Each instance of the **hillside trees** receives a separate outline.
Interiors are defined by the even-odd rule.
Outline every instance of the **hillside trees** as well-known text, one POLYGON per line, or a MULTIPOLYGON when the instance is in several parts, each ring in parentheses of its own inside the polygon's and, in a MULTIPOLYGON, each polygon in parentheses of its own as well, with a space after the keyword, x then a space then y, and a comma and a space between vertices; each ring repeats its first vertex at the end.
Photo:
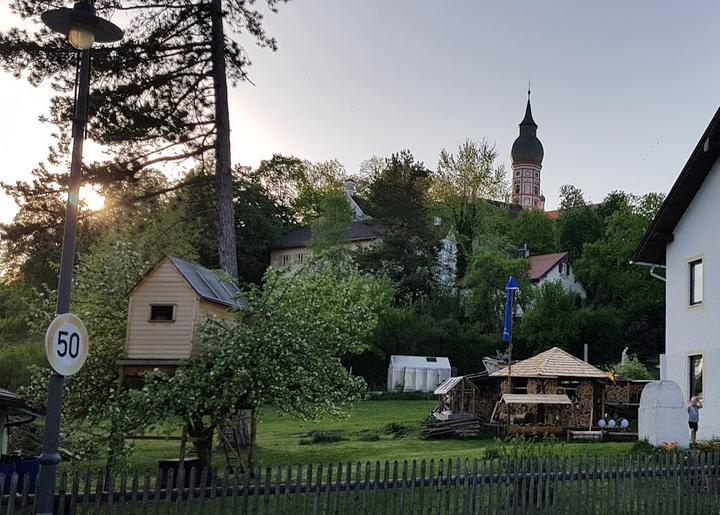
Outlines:
POLYGON ((516 219, 512 220, 510 224, 509 236, 511 241, 518 248, 522 248, 525 244, 532 255, 536 255, 550 253, 556 251, 557 247, 556 238, 557 238, 555 224, 543 211, 531 209, 533 210, 523 210, 516 219))
POLYGON ((394 286, 398 303, 414 305, 427 299, 436 287, 437 247, 440 238, 431 221, 431 217, 427 204, 427 197, 430 186, 430 172, 406 150, 387 159, 385 167, 370 185, 367 199, 373 216, 383 227, 382 241, 370 248, 357 252, 355 257, 361 268, 372 273, 389 277, 394 286))
POLYGON ((528 275, 529 269, 529 262, 523 258, 508 259, 507 254, 498 249, 484 249, 473 254, 463 286, 468 292, 462 299, 466 317, 480 328, 484 333, 499 333, 502 326, 505 298, 505 287, 510 276, 515 276, 519 285, 518 303, 524 310, 532 297, 532 289, 528 275))
MULTIPOLYGON (((569 252, 572 259, 579 259, 582 255, 584 245, 595 241, 601 237, 603 232, 603 222, 596 210, 591 206, 581 204, 565 207, 561 207, 559 216, 557 220, 558 241, 560 249, 569 252)), ((576 199, 571 201, 576 203, 576 199)))
POLYGON ((437 170, 433 177, 431 196, 439 213, 447 220, 452 231, 457 248, 456 280, 464 277, 475 239, 480 233, 482 226, 481 219, 488 212, 487 200, 503 201, 507 193, 507 186, 504 167, 495 163, 498 155, 494 145, 483 139, 479 143, 468 139, 459 145, 456 153, 450 153, 444 148, 441 152, 437 170))
POLYGON ((633 253, 659 205, 657 194, 648 194, 620 207, 608 216, 604 235, 601 239, 585 245, 583 256, 576 264, 577 277, 587 286, 590 301, 594 306, 613 307, 621 312, 624 320, 625 336, 633 352, 644 359, 653 358, 662 351, 664 338, 664 283, 650 276, 646 268, 630 264, 633 253))

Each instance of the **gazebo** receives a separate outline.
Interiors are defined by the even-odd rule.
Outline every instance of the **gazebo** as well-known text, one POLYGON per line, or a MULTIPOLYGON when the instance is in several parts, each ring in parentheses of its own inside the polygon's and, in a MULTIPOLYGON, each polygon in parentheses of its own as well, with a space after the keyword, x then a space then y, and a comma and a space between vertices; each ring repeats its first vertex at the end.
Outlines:
POLYGON ((496 404, 490 422, 508 426, 509 432, 544 432, 559 433, 569 429, 592 428, 594 417, 602 413, 603 389, 608 380, 607 373, 557 347, 554 347, 537 355, 491 373, 490 377, 500 378, 501 397, 496 404))

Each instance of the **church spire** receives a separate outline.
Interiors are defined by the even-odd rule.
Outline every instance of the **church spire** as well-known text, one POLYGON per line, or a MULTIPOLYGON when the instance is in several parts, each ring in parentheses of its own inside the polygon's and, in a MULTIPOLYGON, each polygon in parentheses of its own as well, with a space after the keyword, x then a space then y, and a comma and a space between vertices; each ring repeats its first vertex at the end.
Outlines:
POLYGON ((542 194, 540 178, 544 153, 542 144, 537 137, 538 126, 534 120, 532 115, 530 82, 528 84, 526 109, 524 117, 519 125, 519 135, 513 144, 511 152, 513 175, 513 187, 512 201, 526 208, 544 209, 544 198, 542 194))

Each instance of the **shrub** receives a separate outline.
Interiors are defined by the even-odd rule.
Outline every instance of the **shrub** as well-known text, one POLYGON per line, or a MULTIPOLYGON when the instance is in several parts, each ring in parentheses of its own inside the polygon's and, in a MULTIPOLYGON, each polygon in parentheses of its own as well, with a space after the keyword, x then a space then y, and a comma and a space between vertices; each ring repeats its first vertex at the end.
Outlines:
POLYGON ((335 431, 311 431, 313 432, 307 433, 307 437, 301 439, 299 442, 300 445, 308 445, 324 443, 334 443, 343 440, 343 439, 339 432, 335 431))
POLYGON ((5 345, 0 345, 0 388, 6 389, 12 391, 17 392, 19 388, 30 384, 31 376, 31 369, 33 365, 41 365, 45 363, 44 350, 42 346, 28 343, 23 344, 5 345))
POLYGON ((358 436, 358 441, 380 441, 380 434, 375 430, 363 430, 358 436))
POLYGON ((617 363, 611 367, 619 378, 626 379, 654 379, 648 368, 634 355, 624 362, 617 363))
POLYGON ((404 437, 411 436, 417 432, 417 428, 410 426, 405 425, 394 422, 387 424, 383 427, 382 432, 385 434, 391 435, 395 438, 400 438, 404 437))
POLYGON ((517 435, 504 440, 497 438, 489 445, 485 449, 485 459, 505 459, 513 461, 527 459, 535 459, 558 455, 562 453, 563 444, 553 435, 544 435, 540 438, 536 437, 526 437, 522 435, 517 435))
POLYGON ((636 441, 632 448, 631 453, 636 454, 653 454, 658 452, 657 448, 651 444, 650 444, 648 440, 645 439, 636 441))

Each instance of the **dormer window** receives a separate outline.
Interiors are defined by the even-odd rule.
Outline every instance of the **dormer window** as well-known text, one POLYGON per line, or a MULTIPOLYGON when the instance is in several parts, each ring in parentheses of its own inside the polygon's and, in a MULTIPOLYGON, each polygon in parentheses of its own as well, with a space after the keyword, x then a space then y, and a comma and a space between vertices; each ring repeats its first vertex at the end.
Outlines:
POLYGON ((150 322, 173 322, 175 319, 174 305, 151 305, 150 316, 150 322))

